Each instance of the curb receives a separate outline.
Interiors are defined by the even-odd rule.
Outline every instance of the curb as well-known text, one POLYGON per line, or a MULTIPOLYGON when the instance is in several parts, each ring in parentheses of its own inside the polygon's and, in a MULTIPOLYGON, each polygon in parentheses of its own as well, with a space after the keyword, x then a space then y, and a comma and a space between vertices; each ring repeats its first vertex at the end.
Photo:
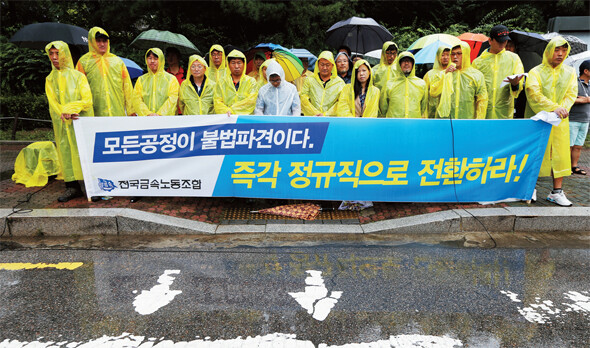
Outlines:
POLYGON ((457 209, 363 224, 309 224, 293 223, 260 225, 248 224, 220 225, 190 220, 127 208, 47 209, 38 209, 25 213, 12 213, 12 209, 0 209, 0 216, 6 236, 41 236, 102 235, 173 235, 177 234, 202 235, 249 233, 290 233, 313 234, 438 234, 464 232, 554 232, 558 233, 579 232, 590 232, 590 207, 507 207, 505 208, 484 208, 460 210, 457 209))

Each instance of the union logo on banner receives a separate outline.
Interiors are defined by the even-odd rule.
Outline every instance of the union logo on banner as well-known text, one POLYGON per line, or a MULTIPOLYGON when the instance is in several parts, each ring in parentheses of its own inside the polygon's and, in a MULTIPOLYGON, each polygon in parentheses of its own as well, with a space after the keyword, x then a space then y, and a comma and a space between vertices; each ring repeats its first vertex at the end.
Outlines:
POLYGON ((101 190, 109 192, 115 189, 116 187, 116 186, 112 180, 98 178, 98 183, 99 187, 101 190))

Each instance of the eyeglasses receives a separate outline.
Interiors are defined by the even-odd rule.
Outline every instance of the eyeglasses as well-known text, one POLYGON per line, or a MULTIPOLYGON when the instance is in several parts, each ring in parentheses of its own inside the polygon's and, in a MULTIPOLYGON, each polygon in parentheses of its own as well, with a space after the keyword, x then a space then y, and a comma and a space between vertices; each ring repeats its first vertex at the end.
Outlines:
POLYGON ((199 64, 197 65, 193 65, 189 68, 192 70, 201 70, 205 67, 203 65, 199 64))

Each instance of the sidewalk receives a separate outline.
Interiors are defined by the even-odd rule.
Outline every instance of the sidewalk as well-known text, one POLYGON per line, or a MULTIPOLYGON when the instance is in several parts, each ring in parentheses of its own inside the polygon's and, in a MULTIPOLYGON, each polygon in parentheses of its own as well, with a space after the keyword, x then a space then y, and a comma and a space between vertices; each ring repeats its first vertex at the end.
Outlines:
MULTIPOLYGON (((1 142, 0 209, 5 212, 0 216, 5 217, 21 202, 18 208, 35 210, 35 215, 51 211, 52 216, 59 216, 55 209, 71 213, 73 208, 83 209, 85 216, 89 216, 89 209, 102 208, 98 215, 103 216, 105 212, 122 215, 137 211, 154 214, 143 215, 142 219, 149 219, 148 216, 171 217, 179 226, 192 221, 206 223, 205 230, 209 230, 208 225, 214 226, 217 232, 239 230, 229 226, 234 225, 242 226, 246 225, 259 226, 251 231, 270 230, 263 226, 283 224, 313 224, 319 230, 330 230, 328 226, 321 227, 317 225, 328 225, 336 229, 336 225, 341 225, 343 230, 358 231, 350 225, 360 226, 363 231, 374 230, 368 227, 370 223, 389 221, 411 221, 407 219, 399 219, 413 217, 412 221, 420 221, 422 217, 432 217, 432 213, 442 212, 441 216, 448 216, 444 212, 465 215, 465 209, 471 214, 483 208, 480 214, 487 216, 494 212, 504 216, 512 208, 527 208, 550 207, 561 211, 573 208, 561 208, 545 200, 552 187, 551 178, 540 178, 537 184, 538 201, 529 205, 525 202, 503 203, 492 205, 437 203, 393 203, 375 202, 374 207, 358 212, 337 210, 341 201, 318 201, 323 210, 315 221, 310 221, 253 213, 251 211, 279 205, 297 203, 303 201, 267 199, 177 197, 146 197, 132 204, 127 197, 117 197, 97 202, 88 202, 85 197, 74 199, 66 203, 57 203, 57 198, 65 189, 62 181, 51 180, 45 187, 26 188, 22 185, 15 184, 11 179, 15 157, 26 144, 1 142), (499 210, 489 208, 504 208, 499 210)), ((564 179, 564 190, 575 207, 590 207, 590 176, 573 175, 564 179)), ((580 167, 590 173, 590 149, 584 149, 580 161, 580 167)), ((548 209, 543 209, 544 214, 552 214, 548 209)), ((573 215, 578 215, 583 210, 579 210, 573 215)))

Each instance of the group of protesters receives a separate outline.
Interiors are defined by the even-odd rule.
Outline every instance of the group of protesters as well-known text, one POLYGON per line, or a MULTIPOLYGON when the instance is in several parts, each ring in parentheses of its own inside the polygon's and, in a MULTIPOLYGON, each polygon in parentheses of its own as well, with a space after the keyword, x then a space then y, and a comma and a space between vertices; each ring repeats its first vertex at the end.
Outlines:
POLYGON ((67 45, 59 40, 48 44, 45 49, 52 63, 52 71, 46 80, 46 91, 56 139, 56 143, 67 191, 57 199, 62 202, 84 195, 77 180, 83 180, 72 121, 82 116, 158 116, 214 114, 410 118, 513 119, 515 100, 524 88, 527 97, 526 118, 543 111, 554 112, 563 120, 551 132, 540 174, 553 177, 553 189, 547 199, 561 206, 572 206, 562 190, 563 176, 586 173, 577 166, 578 151, 572 168, 575 147, 583 145, 588 125, 588 118, 572 137, 577 143, 570 143, 569 111, 575 103, 583 106, 587 115, 590 99, 587 95, 590 60, 583 63, 579 74, 587 79, 578 80, 572 68, 563 64, 571 46, 561 37, 554 37, 546 47, 541 64, 530 71, 525 83, 523 66, 518 55, 505 49, 510 38, 508 27, 497 25, 491 29, 488 49, 471 63, 469 45, 463 42, 453 47, 439 47, 433 67, 422 79, 416 76, 414 55, 409 52, 398 53, 398 46, 390 40, 383 44, 380 63, 374 67, 361 57, 352 57, 345 46, 335 56, 331 51, 324 51, 319 54, 313 73, 307 70, 307 59, 302 59, 304 70, 302 75, 291 83, 286 81, 283 68, 276 60, 257 53, 254 58, 254 70, 246 75, 246 57, 239 49, 227 53, 220 44, 211 45, 207 60, 198 55, 190 55, 186 74, 179 64, 179 51, 174 49, 167 50, 166 55, 158 48, 150 48, 144 56, 148 72, 138 78, 134 86, 122 60, 110 52, 109 34, 97 26, 88 31, 89 52, 81 57, 75 68, 67 45), (578 81, 586 91, 586 98, 578 98, 578 81), (167 58, 170 68, 164 70, 167 58))

